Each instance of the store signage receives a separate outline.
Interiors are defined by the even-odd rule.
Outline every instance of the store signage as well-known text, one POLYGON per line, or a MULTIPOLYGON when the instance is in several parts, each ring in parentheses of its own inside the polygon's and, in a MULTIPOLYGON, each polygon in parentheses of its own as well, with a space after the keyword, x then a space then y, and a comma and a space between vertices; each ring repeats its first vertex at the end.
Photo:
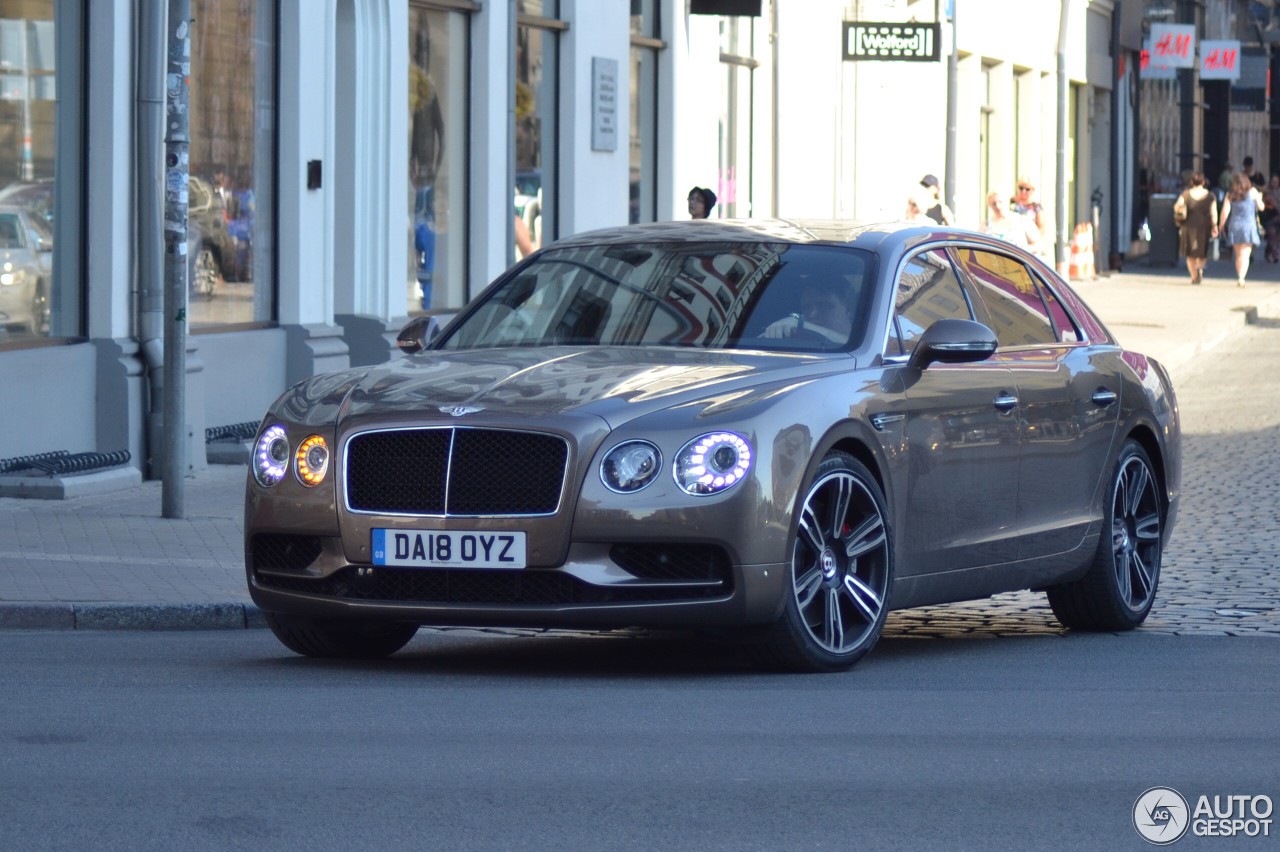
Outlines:
POLYGON ((937 61, 940 56, 940 25, 935 23, 849 22, 844 22, 844 61, 937 61))
POLYGON ((591 149, 597 151, 615 151, 617 147, 618 79, 618 61, 612 58, 592 57, 592 116, 591 149))
POLYGON ((1153 65, 1164 66, 1175 68, 1194 68, 1196 64, 1196 27, 1191 24, 1152 24, 1150 34, 1150 43, 1151 61, 1153 65))
POLYGON ((1201 41, 1199 75, 1201 80, 1238 80, 1241 76, 1241 57, 1240 40, 1221 40, 1209 41, 1201 41))
POLYGON ((1177 80, 1177 69, 1166 64, 1160 64, 1154 61, 1151 49, 1151 38, 1143 40, 1143 48, 1140 53, 1139 78, 1143 80, 1177 80))

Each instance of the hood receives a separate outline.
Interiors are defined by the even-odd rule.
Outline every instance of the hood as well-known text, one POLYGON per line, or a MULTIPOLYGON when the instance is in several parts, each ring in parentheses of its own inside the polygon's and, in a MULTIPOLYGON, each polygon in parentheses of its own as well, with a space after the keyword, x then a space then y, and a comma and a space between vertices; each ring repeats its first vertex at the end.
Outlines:
POLYGON ((614 426, 652 411, 764 384, 802 379, 826 372, 851 370, 855 364, 848 355, 828 356, 741 351, 615 347, 546 347, 427 352, 368 369, 315 377, 290 391, 294 403, 307 401, 307 406, 289 406, 296 415, 309 408, 310 420, 320 413, 314 408, 340 405, 342 419, 372 416, 394 419, 401 416, 453 418, 454 412, 537 419, 576 414, 599 417, 614 426))

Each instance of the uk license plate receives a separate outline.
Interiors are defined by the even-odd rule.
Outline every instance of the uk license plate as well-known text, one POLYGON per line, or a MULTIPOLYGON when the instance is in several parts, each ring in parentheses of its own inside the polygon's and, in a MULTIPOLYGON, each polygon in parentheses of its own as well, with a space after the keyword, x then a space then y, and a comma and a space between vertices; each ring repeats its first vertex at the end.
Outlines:
POLYGON ((503 569, 522 569, 526 567, 526 537, 524 532, 449 531, 383 529, 377 528, 372 530, 373 565, 408 567, 451 567, 503 569))

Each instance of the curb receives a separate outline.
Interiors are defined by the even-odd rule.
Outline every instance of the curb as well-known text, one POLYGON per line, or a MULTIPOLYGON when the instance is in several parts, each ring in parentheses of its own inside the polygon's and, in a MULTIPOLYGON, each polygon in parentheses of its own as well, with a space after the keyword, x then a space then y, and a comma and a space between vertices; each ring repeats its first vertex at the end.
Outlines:
POLYGON ((227 602, 194 604, 76 603, 16 603, 0 604, 0 630, 130 630, 135 631, 257 629, 267 627, 262 612, 253 604, 227 602))

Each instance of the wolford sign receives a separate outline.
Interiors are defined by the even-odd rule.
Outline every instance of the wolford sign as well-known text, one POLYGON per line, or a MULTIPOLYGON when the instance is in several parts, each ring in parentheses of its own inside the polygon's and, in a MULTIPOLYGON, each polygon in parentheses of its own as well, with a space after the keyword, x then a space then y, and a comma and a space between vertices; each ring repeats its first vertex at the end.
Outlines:
POLYGON ((940 55, 940 25, 936 23, 844 22, 844 61, 886 60, 891 61, 937 61, 940 55))

